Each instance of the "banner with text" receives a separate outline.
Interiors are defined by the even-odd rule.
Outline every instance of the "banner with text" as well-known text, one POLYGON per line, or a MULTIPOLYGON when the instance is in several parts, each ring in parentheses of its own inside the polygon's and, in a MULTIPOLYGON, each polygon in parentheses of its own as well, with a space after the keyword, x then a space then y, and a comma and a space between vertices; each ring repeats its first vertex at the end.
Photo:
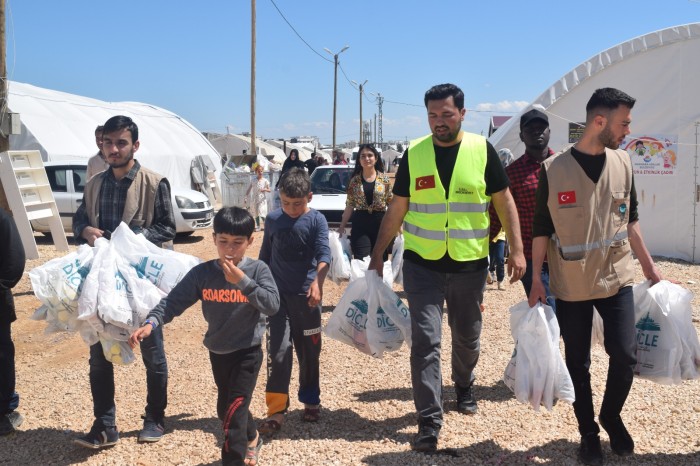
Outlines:
POLYGON ((664 176, 675 175, 677 167, 677 136, 661 135, 646 135, 642 136, 628 136, 622 143, 620 147, 628 152, 631 158, 633 170, 635 175, 660 175, 664 176))

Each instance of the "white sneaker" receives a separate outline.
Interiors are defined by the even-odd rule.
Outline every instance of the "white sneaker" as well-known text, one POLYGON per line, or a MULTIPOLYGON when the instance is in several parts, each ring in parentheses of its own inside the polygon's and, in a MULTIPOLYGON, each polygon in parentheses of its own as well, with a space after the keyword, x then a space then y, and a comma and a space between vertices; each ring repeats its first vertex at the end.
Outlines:
POLYGON ((494 281, 493 272, 489 272, 487 273, 486 282, 488 284, 492 284, 494 281))
POLYGON ((498 284, 498 290, 504 290, 505 288, 502 281, 499 281, 498 284))

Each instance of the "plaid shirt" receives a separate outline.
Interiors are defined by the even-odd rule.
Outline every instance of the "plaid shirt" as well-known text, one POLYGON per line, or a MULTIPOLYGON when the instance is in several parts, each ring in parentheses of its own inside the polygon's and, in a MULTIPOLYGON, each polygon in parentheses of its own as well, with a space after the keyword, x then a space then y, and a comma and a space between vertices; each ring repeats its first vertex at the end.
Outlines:
MULTIPOLYGON (((127 192, 141 167, 138 161, 135 161, 134 167, 120 180, 116 180, 111 169, 104 172, 100 175, 104 177, 99 196, 99 218, 97 227, 102 230, 114 231, 120 225, 125 205, 127 192)), ((176 229, 170 193, 170 185, 164 177, 159 184, 155 199, 154 216, 151 226, 135 233, 143 233, 146 238, 153 243, 158 245, 171 240, 175 237, 176 229)), ((77 239, 84 228, 90 225, 89 224, 84 201, 74 215, 74 234, 77 239)))
MULTIPOLYGON (((541 164, 526 153, 505 168, 509 179, 511 192, 515 202, 518 214, 525 258, 532 261, 532 228, 536 202, 535 196, 538 184, 541 164)), ((490 205, 490 238, 495 237, 502 227, 500 220, 496 214, 494 207, 490 205)), ((549 149, 549 157, 555 153, 549 149)))

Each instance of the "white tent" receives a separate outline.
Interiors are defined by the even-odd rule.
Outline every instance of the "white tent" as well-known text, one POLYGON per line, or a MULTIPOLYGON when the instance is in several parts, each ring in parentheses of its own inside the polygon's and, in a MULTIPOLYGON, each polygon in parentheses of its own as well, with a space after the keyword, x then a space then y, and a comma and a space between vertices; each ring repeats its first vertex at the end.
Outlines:
POLYGON ((700 193, 700 175, 697 144, 700 133, 700 90, 697 85, 700 71, 700 23, 692 23, 643 35, 601 52, 575 68, 553 84, 525 109, 498 129, 489 139, 496 149, 509 148, 517 158, 525 151, 519 136, 519 116, 534 105, 543 107, 549 117, 551 132, 550 147, 556 151, 575 141, 580 130, 578 123, 585 122, 585 105, 595 89, 614 86, 638 99, 632 113, 631 132, 621 146, 628 151, 633 162, 639 205, 640 224, 646 243, 652 254, 700 262, 700 241, 697 237, 700 230, 696 215, 700 193))
POLYGON ((313 151, 307 144, 302 144, 287 142, 279 140, 271 140, 273 139, 265 141, 269 144, 280 149, 285 155, 284 156, 285 160, 288 156, 292 149, 297 149, 299 153, 299 159, 304 162, 310 158, 313 151))
MULTIPOLYGON (((237 134, 228 134, 218 135, 210 134, 209 137, 210 142, 222 156, 242 156, 245 150, 247 155, 252 155, 251 150, 251 137, 237 134)), ((256 148, 258 153, 266 157, 273 162, 281 165, 284 161, 286 157, 284 151, 276 146, 260 140, 256 140, 256 148)))
POLYGON ((71 94, 41 88, 19 82, 9 82, 8 106, 11 112, 20 114, 22 134, 10 136, 10 149, 15 150, 39 150, 44 161, 86 159, 97 153, 94 136, 95 128, 111 117, 119 114, 131 117, 139 128, 140 147, 135 156, 141 164, 167 177, 173 187, 191 189, 190 167, 192 159, 201 154, 211 171, 220 171, 219 155, 215 149, 195 127, 174 113, 149 104, 133 102, 106 102, 71 94))

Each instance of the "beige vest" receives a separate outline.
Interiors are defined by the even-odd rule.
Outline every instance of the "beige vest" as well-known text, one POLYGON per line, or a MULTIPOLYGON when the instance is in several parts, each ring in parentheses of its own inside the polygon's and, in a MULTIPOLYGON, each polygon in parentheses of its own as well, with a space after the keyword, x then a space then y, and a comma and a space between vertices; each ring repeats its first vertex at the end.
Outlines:
MULTIPOLYGON (((164 177, 141 166, 127 192, 125 206, 121 220, 131 227, 147 228, 153 223, 156 193, 160 182, 164 177)), ((99 196, 103 181, 103 176, 96 176, 89 180, 85 188, 84 197, 88 218, 90 225, 99 226, 98 218, 99 210, 99 196)))
POLYGON ((627 231, 629 216, 632 169, 629 156, 625 151, 606 149, 606 161, 598 183, 593 183, 573 157, 570 150, 546 160, 542 164, 547 174, 549 193, 547 205, 553 221, 555 232, 548 244, 547 256, 550 270, 550 288, 556 298, 568 301, 582 301, 609 297, 617 293, 620 288, 632 284, 634 279, 634 271, 627 231))

